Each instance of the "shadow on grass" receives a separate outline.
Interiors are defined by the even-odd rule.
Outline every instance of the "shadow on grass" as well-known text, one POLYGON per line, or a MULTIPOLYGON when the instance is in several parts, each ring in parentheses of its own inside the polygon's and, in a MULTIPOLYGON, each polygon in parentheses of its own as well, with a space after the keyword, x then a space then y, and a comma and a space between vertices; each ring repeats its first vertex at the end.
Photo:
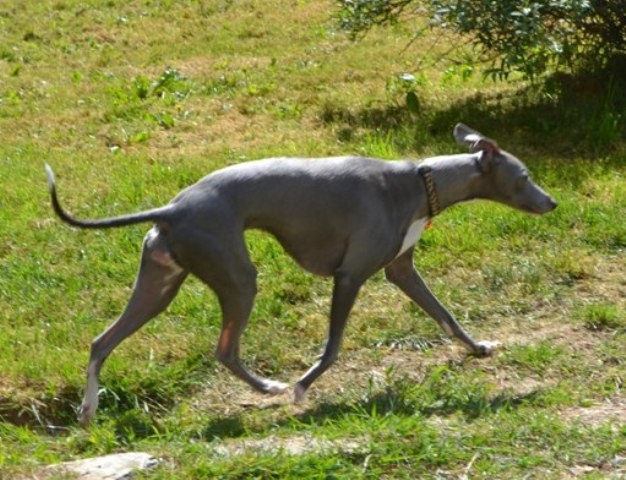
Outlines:
MULTIPOLYGON (((190 357, 185 361, 169 365, 160 369, 158 373, 139 379, 118 375, 102 382, 103 386, 100 390, 98 411, 101 416, 115 420, 115 427, 121 437, 130 435, 136 439, 152 435, 158 428, 159 419, 170 413, 181 397, 193 394, 196 389, 202 386, 208 370, 214 369, 215 360, 200 354, 190 357)), ((8 397, 0 397, 0 422, 53 434, 61 433, 79 425, 78 414, 84 386, 80 385, 69 385, 56 392, 47 392, 35 397, 20 399, 8 397)))
POLYGON ((416 115, 411 113, 405 108, 394 105, 386 107, 368 107, 357 111, 335 106, 326 105, 319 116, 323 124, 336 126, 338 139, 342 141, 353 141, 364 130, 382 136, 393 143, 398 150, 411 149, 419 151, 425 144, 439 143, 450 144, 453 152, 454 148, 450 142, 452 129, 457 122, 463 122, 497 140, 513 151, 533 151, 564 159, 574 153, 579 157, 594 159, 611 152, 626 139, 626 82, 621 76, 576 78, 564 76, 556 76, 550 79, 541 87, 534 85, 510 95, 478 93, 440 110, 423 109, 416 115))
POLYGON ((44 429, 50 432, 55 432, 77 423, 77 408, 76 401, 79 396, 79 389, 75 386, 68 386, 52 395, 43 394, 38 397, 22 400, 0 397, 0 421, 20 427, 29 427, 35 429, 44 429))
POLYGON ((247 432, 244 419, 245 413, 240 412, 231 416, 219 417, 211 420, 201 431, 200 437, 209 441, 215 438, 237 438, 245 435, 247 432))
POLYGON ((496 413, 502 410, 513 410, 525 404, 531 403, 543 394, 540 390, 529 392, 521 395, 502 393, 492 398, 472 395, 461 399, 452 396, 439 398, 430 405, 420 405, 400 391, 391 389, 371 395, 365 400, 354 402, 332 402, 322 403, 300 414, 272 420, 271 425, 267 424, 258 425, 253 428, 246 427, 246 412, 238 412, 231 415, 211 420, 202 431, 200 438, 210 442, 219 437, 222 440, 242 437, 253 432, 261 433, 269 429, 293 424, 295 419, 297 424, 308 425, 323 425, 328 422, 339 421, 354 416, 361 420, 365 417, 382 418, 388 415, 399 417, 411 417, 418 415, 423 418, 440 417, 448 417, 459 414, 468 421, 496 413))
MULTIPOLYGON (((421 384, 415 384, 404 378, 397 379, 382 390, 366 391, 361 398, 355 401, 335 401, 323 402, 297 415, 273 416, 271 425, 263 421, 254 426, 250 426, 249 412, 242 411, 213 418, 199 431, 199 438, 211 441, 216 438, 226 439, 244 436, 253 431, 261 432, 279 426, 298 424, 309 425, 321 425, 329 421, 337 421, 354 416, 359 418, 392 415, 399 417, 409 417, 417 415, 424 418, 460 415, 469 421, 504 410, 513 409, 533 401, 543 393, 539 389, 522 395, 511 393, 501 393, 492 397, 482 382, 463 381, 451 367, 442 366, 434 370, 421 384)), ((189 386, 173 391, 151 388, 158 383, 156 379, 148 384, 126 388, 119 385, 102 390, 100 396, 100 416, 111 420, 118 440, 130 439, 134 441, 152 436, 161 429, 160 420, 169 414, 182 395, 190 394, 194 388, 189 386)), ((15 426, 24 427, 51 435, 63 434, 77 425, 77 409, 81 393, 79 387, 71 386, 47 398, 43 396, 28 403, 18 404, 7 399, 0 399, 0 420, 15 426)))
POLYGON ((352 416, 356 422, 368 417, 380 419, 390 415, 400 418, 417 417, 422 418, 460 416, 466 420, 470 421, 504 411, 515 410, 525 405, 540 403, 544 392, 541 388, 521 394, 510 392, 501 392, 496 395, 491 395, 486 385, 481 382, 463 381, 447 368, 435 369, 432 376, 420 384, 413 384, 407 379, 399 379, 383 390, 367 393, 361 399, 354 401, 336 401, 322 402, 303 412, 295 415, 285 415, 278 419, 273 415, 270 423, 260 422, 251 427, 249 420, 249 412, 239 412, 213 419, 203 428, 200 437, 206 440, 236 438, 247 435, 253 432, 262 433, 277 427, 300 425, 323 425, 329 422, 350 420, 352 416))
MULTIPOLYGON (((43 394, 35 398, 23 399, 0 398, 0 421, 11 425, 49 434, 59 434, 79 425, 78 414, 82 393, 82 386, 69 386, 52 394, 43 394)), ((148 385, 139 386, 136 394, 132 389, 118 388, 108 388, 100 390, 99 411, 102 416, 116 419, 116 428, 120 434, 124 431, 132 431, 135 438, 142 438, 153 433, 156 427, 155 421, 160 414, 167 412, 175 403, 175 397, 165 395, 163 391, 150 391, 148 385)))
POLYGON ((540 396, 542 392, 538 390, 519 395, 515 394, 502 393, 490 398, 486 395, 469 394, 460 398, 455 395, 443 396, 438 396, 434 402, 426 404, 421 404, 413 398, 408 397, 402 392, 391 388, 383 392, 379 392, 361 401, 354 403, 323 403, 297 416, 298 420, 306 424, 320 424, 329 420, 337 420, 353 414, 383 416, 390 414, 398 416, 412 416, 418 414, 426 418, 435 416, 440 417, 446 417, 456 414, 461 414, 466 420, 471 420, 503 410, 515 409, 522 405, 527 404, 540 396))

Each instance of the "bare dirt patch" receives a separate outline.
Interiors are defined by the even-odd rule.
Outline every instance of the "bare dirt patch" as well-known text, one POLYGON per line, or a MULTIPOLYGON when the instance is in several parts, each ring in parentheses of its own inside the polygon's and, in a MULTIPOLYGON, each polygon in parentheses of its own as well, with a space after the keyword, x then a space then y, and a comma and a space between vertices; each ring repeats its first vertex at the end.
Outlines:
POLYGON ((614 428, 618 428, 626 424, 626 398, 614 398, 602 403, 594 404, 587 407, 574 407, 562 410, 559 413, 560 418, 569 423, 578 423, 585 426, 595 428, 608 423, 614 428))
POLYGON ((227 441, 215 447, 215 453, 224 456, 234 456, 241 455, 253 452, 256 453, 283 452, 289 455, 304 455, 314 453, 321 453, 328 452, 350 454, 358 452, 364 449, 368 442, 367 438, 361 437, 330 439, 316 437, 306 434, 305 435, 282 437, 272 435, 261 439, 236 439, 227 441))
POLYGON ((603 302, 612 303, 626 309, 626 254, 599 257, 595 263, 591 277, 578 282, 574 289, 576 293, 575 298, 584 303, 596 303, 603 302))

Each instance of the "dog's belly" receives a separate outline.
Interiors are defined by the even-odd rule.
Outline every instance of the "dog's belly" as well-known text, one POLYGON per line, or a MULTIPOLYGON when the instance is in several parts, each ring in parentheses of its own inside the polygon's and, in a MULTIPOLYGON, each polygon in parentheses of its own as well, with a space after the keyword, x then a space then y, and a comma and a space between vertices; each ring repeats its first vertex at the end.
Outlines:
POLYGON ((418 241, 423 231, 428 223, 429 219, 428 217, 424 217, 413 222, 409 227, 407 231, 403 240, 402 245, 400 249, 395 258, 401 255, 405 252, 418 241))
POLYGON ((340 264, 345 252, 345 244, 325 245, 316 247, 309 245, 305 246, 304 242, 300 244, 290 244, 286 242, 282 244, 288 254, 304 269, 316 275, 325 276, 331 276, 335 274, 336 270, 340 264))

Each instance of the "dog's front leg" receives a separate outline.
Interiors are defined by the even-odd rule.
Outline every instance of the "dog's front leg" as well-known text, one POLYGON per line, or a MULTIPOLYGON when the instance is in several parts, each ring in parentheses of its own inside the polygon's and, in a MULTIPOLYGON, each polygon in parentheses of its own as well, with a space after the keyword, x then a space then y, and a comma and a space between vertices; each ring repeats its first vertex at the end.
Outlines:
POLYGON ((331 308, 329 330, 327 342, 323 353, 318 360, 298 381, 295 386, 294 393, 294 403, 301 403, 304 399, 306 391, 313 382, 336 361, 339 351, 348 317, 357 295, 364 281, 354 277, 340 272, 335 275, 333 294, 331 308))
POLYGON ((499 342, 476 341, 466 332, 454 317, 438 300, 426 285, 414 267, 412 259, 413 247, 397 258, 385 268, 385 274, 387 279, 396 285, 410 298, 437 322, 448 335, 459 340, 471 353, 481 356, 488 356, 499 346, 499 342))

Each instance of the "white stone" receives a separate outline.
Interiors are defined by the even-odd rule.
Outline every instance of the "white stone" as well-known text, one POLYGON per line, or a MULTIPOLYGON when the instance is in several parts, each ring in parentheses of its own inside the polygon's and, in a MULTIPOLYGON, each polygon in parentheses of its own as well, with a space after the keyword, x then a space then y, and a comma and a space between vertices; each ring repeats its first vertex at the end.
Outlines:
POLYGON ((60 473, 64 472, 77 475, 80 480, 119 480, 131 478, 133 471, 147 469, 155 466, 159 461, 148 453, 138 452, 125 453, 113 454, 105 456, 67 462, 48 466, 46 470, 60 473))

